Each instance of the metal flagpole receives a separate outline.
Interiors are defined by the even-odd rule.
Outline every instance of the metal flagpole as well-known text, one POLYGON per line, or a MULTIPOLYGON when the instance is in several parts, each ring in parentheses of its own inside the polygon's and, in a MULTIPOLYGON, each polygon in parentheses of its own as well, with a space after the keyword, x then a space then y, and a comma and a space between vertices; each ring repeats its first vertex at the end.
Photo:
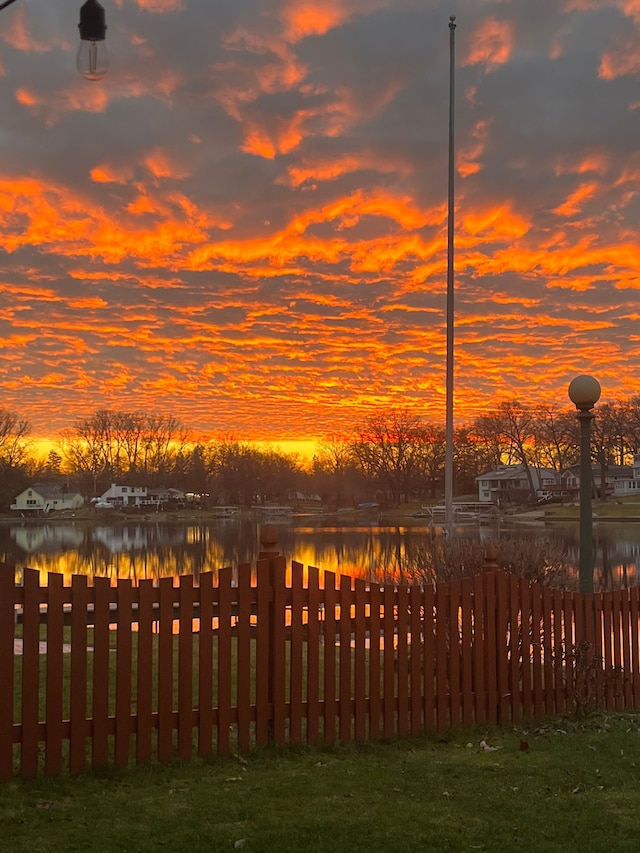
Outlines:
POLYGON ((445 530, 450 533, 453 526, 453 443, 454 439, 453 418, 454 356, 454 178, 455 156, 454 133, 455 77, 455 15, 449 18, 450 40, 449 120, 449 165, 448 188, 448 234, 447 257, 447 287, 446 320, 447 335, 446 352, 446 394, 445 465, 445 530))

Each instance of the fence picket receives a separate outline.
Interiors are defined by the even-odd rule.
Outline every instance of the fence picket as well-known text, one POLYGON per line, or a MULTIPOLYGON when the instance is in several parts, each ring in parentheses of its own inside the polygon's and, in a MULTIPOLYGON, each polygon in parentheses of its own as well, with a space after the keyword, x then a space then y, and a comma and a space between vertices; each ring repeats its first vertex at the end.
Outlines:
POLYGON ((520 579, 510 574, 508 579, 509 589, 509 668, 509 706, 510 720, 513 724, 519 721, 523 705, 523 698, 521 688, 521 650, 524 650, 523 631, 521 620, 520 579))
POLYGON ((423 697, 421 639, 422 628, 421 609, 421 588, 414 584, 409 590, 409 597, 410 617, 409 630, 411 639, 409 653, 409 672, 410 712, 410 728, 412 736, 423 732, 423 697))
POLYGON ((4 687, 0 692, 0 782, 10 781, 13 777, 14 691, 14 643, 16 594, 23 591, 16 588, 14 567, 0 562, 0 682, 4 687))
POLYGON ((354 737, 356 741, 364 741, 366 737, 367 712, 366 689, 366 658, 367 654, 366 643, 366 584, 364 580, 356 578, 355 583, 354 658, 354 737))
POLYGON ((460 606, 461 580, 453 580, 448 585, 448 657, 449 679, 449 722, 446 724, 457 728, 461 722, 461 657, 462 651, 460 606))
POLYGON ((252 605, 251 564, 243 564, 238 567, 238 602, 237 635, 236 703, 237 709, 238 745, 240 751, 247 752, 250 747, 251 738, 250 734, 251 722, 251 696, 252 666, 251 662, 252 620, 251 613, 252 605))
POLYGON ((532 666, 533 688, 533 715, 536 720, 540 720, 544 712, 543 658, 542 636, 543 606, 543 587, 536 582, 531 588, 530 600, 531 604, 531 652, 533 661, 532 666))
POLYGON ((87 632, 88 585, 86 576, 73 576, 72 581, 72 591, 70 673, 70 700, 69 769, 71 774, 78 774, 86 770, 87 722, 87 683, 88 665, 87 632))
POLYGON ((351 728, 352 715, 351 700, 352 670, 351 647, 352 621, 351 615, 352 579, 346 575, 341 575, 339 582, 339 676, 338 682, 339 696, 339 737, 342 742, 350 741, 352 735, 351 728))
POLYGON ((330 572, 325 572, 324 581, 325 616, 324 625, 324 705, 323 730, 325 743, 334 743, 336 739, 336 604, 336 575, 330 572))
POLYGON ((612 677, 614 697, 614 706, 616 710, 622 710, 624 706, 624 688, 623 684, 624 670, 622 644, 622 633, 623 629, 622 618, 621 590, 616 590, 611 592, 612 602, 612 621, 614 668, 612 673, 612 677))
POLYGON ((289 735, 292 743, 298 743, 302 740, 303 692, 303 603, 304 596, 303 581, 303 564, 292 560, 291 569, 291 609, 289 679, 290 710, 289 715, 289 735))
POLYGON ((555 707, 555 697, 553 689, 553 655, 552 620, 553 600, 552 591, 544 587, 541 590, 542 628, 541 642, 543 661, 543 671, 542 675, 543 681, 541 688, 544 706, 544 714, 553 715, 555 707))
POLYGON ((604 700, 606 708, 613 704, 614 698, 614 693, 615 657, 613 645, 614 622, 613 601, 612 593, 607 591, 602 594, 603 604, 603 665, 602 667, 604 679, 604 700))
POLYGON ((64 658, 63 650, 64 638, 64 591, 62 575, 49 573, 47 587, 47 619, 46 690, 45 712, 46 716, 45 739, 45 775, 58 775, 62 769, 63 733, 63 680, 64 658))
POLYGON ((92 752, 91 763, 93 768, 107 765, 109 756, 109 717, 110 695, 109 660, 110 647, 109 624, 110 582, 108 578, 99 577, 94 579, 94 609, 92 707, 93 720, 92 733, 92 752))
POLYGON ((636 709, 640 708, 640 587, 637 586, 629 590, 631 627, 631 653, 630 676, 633 682, 633 687, 631 691, 632 697, 632 706, 636 709))
POLYGON ((394 616, 395 604, 394 588, 387 584, 383 589, 383 614, 382 627, 384 644, 382 660, 383 666, 383 693, 382 700, 383 720, 382 733, 385 738, 391 738, 395 732, 395 651, 394 647, 395 633, 395 620, 394 616))
POLYGON ((173 624, 175 592, 173 578, 169 577, 164 577, 159 579, 158 588, 159 593, 158 620, 158 670, 157 674, 158 730, 157 742, 158 746, 158 759, 162 762, 167 762, 171 760, 173 753, 173 697, 174 689, 173 624))
POLYGON ((231 671, 232 657, 232 628, 231 624, 232 612, 232 570, 229 566, 218 571, 218 605, 217 658, 216 666, 217 678, 217 706, 218 710, 217 729, 217 748, 218 754, 228 754, 230 747, 230 730, 232 723, 232 675, 231 671))
POLYGON ((509 576, 500 572, 495 575, 496 583, 496 644, 494 649, 497 660, 497 723, 504 724, 509 723, 509 701, 511 697, 509 681, 509 613, 510 591, 509 576))
POLYGON ((484 649, 487 641, 486 634, 486 605, 485 582, 488 574, 483 572, 474 576, 472 580, 472 621, 473 625, 471 641, 471 690, 473 705, 473 717, 477 725, 486 721, 486 697, 487 686, 484 665, 484 649))
POLYGON ((381 617, 382 599, 381 586, 373 582, 369 588, 370 611, 369 622, 369 739, 375 741, 380 738, 381 728, 381 712, 382 708, 381 699, 382 694, 381 687, 381 617))
MULTIPOLYGON (((472 658, 474 639, 473 609, 474 605, 473 592, 473 578, 464 578, 461 583, 461 672, 462 718, 463 726, 472 726, 474 715, 473 675, 472 668, 472 658)), ((478 645, 482 644, 479 636, 478 636, 478 645)))
POLYGON ((140 764, 150 763, 152 757, 153 713, 153 608, 155 592, 152 579, 142 579, 138 586, 138 621, 136 663, 136 762, 140 764))
POLYGON ((570 662, 567 657, 569 651, 566 645, 564 637, 564 604, 563 593, 559 590, 553 590, 553 653, 554 675, 554 693, 555 713, 560 715, 566 712, 567 704, 567 673, 570 666, 570 662))
POLYGON ((623 708, 628 709, 632 709, 632 682, 630 674, 631 672, 631 635, 633 631, 632 623, 630 621, 630 598, 626 591, 621 597, 622 648, 623 660, 622 665, 623 689, 622 698, 623 708))
POLYGON ((273 739, 276 745, 283 745, 286 741, 287 705, 286 654, 286 627, 287 605, 286 570, 286 563, 283 557, 276 557, 271 562, 272 571, 271 580, 274 598, 274 613, 272 626, 273 646, 272 672, 273 676, 273 739))
POLYGON ((398 707, 397 732, 399 736, 406 736, 409 731, 409 682, 408 673, 409 669, 408 652, 409 587, 400 586, 397 591, 397 703, 398 707))
MULTIPOLYGON (((484 654, 479 651, 479 656, 483 658, 482 665, 486 685, 484 706, 486 715, 486 720, 490 723, 497 723, 499 718, 499 695, 498 691, 499 663, 497 647, 497 617, 498 607, 496 593, 496 572, 483 572, 482 577, 482 586, 484 593, 484 619, 485 633, 484 654)), ((476 686, 476 692, 480 694, 483 682, 476 686)))
POLYGON ((271 624, 273 617, 273 604, 269 558, 258 559, 256 567, 257 597, 256 665, 256 677, 255 681, 256 699, 256 727, 255 731, 256 743, 259 747, 268 744, 270 729, 270 724, 272 713, 272 697, 270 692, 272 688, 272 675, 270 671, 273 658, 273 651, 271 646, 273 639, 271 624))
POLYGON ((307 636, 307 739, 309 743, 314 744, 318 742, 319 736, 320 703, 319 686, 320 665, 319 661, 320 641, 320 617, 321 609, 320 604, 319 571, 316 567, 308 567, 308 613, 307 636))
POLYGON ((133 596, 131 580, 127 578, 118 580, 117 590, 116 661, 115 732, 115 754, 114 759, 117 766, 126 767, 129 761, 130 739, 131 729, 130 725, 131 715, 132 689, 132 638, 131 623, 133 596))
MULTIPOLYGON (((23 623, 22 652, 22 668, 21 689, 22 699, 20 717, 22 724, 21 751, 20 758, 21 776, 26 779, 36 777, 38 770, 38 752, 40 737, 39 732, 41 679, 40 666, 40 607, 41 595, 46 591, 40 587, 39 571, 31 569, 23 569, 23 582, 24 602, 22 608, 23 623)), ((13 614, 10 625, 13 627, 13 614)), ((13 648, 10 659, 13 660, 13 648)))
POLYGON ((192 720, 193 698, 193 629, 194 591, 192 575, 182 575, 179 579, 178 601, 179 605, 178 664, 178 691, 177 702, 178 720, 177 724, 178 732, 178 756, 181 761, 189 761, 192 756, 192 738, 193 724, 192 720))
POLYGON ((435 668, 436 672, 435 685, 436 717, 438 730, 445 730, 449 725, 449 693, 448 670, 449 657, 448 652, 448 597, 446 584, 439 582, 436 586, 435 599, 435 606, 436 612, 434 621, 435 639, 435 668))

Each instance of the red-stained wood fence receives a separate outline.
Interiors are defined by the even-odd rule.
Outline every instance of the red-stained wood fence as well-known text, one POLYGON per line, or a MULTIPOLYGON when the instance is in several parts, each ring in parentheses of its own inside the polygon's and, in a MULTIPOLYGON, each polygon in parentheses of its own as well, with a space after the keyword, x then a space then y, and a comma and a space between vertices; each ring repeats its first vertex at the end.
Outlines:
POLYGON ((592 594, 552 590, 502 572, 488 572, 466 579, 424 587, 384 585, 285 564, 283 557, 269 557, 256 564, 201 575, 196 586, 192 576, 138 582, 95 578, 91 586, 83 575, 64 585, 63 576, 51 573, 43 586, 37 571, 25 569, 18 584, 14 568, 0 565, 0 780, 83 771, 109 764, 126 765, 249 750, 253 745, 375 740, 484 723, 514 724, 596 708, 617 710, 640 709, 639 588, 592 594))

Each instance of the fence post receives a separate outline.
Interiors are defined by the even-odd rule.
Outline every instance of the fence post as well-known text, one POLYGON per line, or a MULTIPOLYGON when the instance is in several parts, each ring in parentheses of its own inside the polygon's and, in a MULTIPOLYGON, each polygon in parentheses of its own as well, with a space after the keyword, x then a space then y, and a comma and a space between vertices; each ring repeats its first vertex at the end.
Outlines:
POLYGON ((496 571, 499 569, 498 556, 498 550, 495 544, 490 542, 485 546, 484 554, 483 573, 496 571))

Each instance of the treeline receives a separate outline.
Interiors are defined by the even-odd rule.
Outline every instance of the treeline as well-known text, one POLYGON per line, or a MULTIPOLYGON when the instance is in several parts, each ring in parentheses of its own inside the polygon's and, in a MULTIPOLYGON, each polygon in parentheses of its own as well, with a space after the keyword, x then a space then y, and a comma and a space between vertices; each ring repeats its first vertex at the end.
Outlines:
MULTIPOLYGON (((436 499, 443 493, 445 454, 445 428, 426 422, 408 408, 380 413, 348 431, 326 435, 311 462, 275 449, 260 449, 248 441, 231 438, 195 442, 183 423, 171 416, 101 410, 61 433, 57 446, 44 461, 36 458, 30 439, 30 423, 9 411, 0 411, 0 508, 6 509, 17 494, 31 482, 54 481, 89 498, 104 492, 113 482, 177 488, 203 495, 208 502, 250 506, 258 500, 291 501, 294 495, 318 495, 326 505, 339 507, 372 499, 391 507, 410 499, 436 499)), ((536 408, 515 402, 500 403, 495 410, 456 430, 454 441, 454 478, 456 495, 476 495, 475 478, 500 464, 523 464, 529 473, 534 468, 551 468, 559 473, 579 461, 579 428, 573 409, 536 408)), ((640 447, 640 396, 628 400, 596 407, 592 431, 592 456, 604 473, 611 464, 629 464, 640 447)))

